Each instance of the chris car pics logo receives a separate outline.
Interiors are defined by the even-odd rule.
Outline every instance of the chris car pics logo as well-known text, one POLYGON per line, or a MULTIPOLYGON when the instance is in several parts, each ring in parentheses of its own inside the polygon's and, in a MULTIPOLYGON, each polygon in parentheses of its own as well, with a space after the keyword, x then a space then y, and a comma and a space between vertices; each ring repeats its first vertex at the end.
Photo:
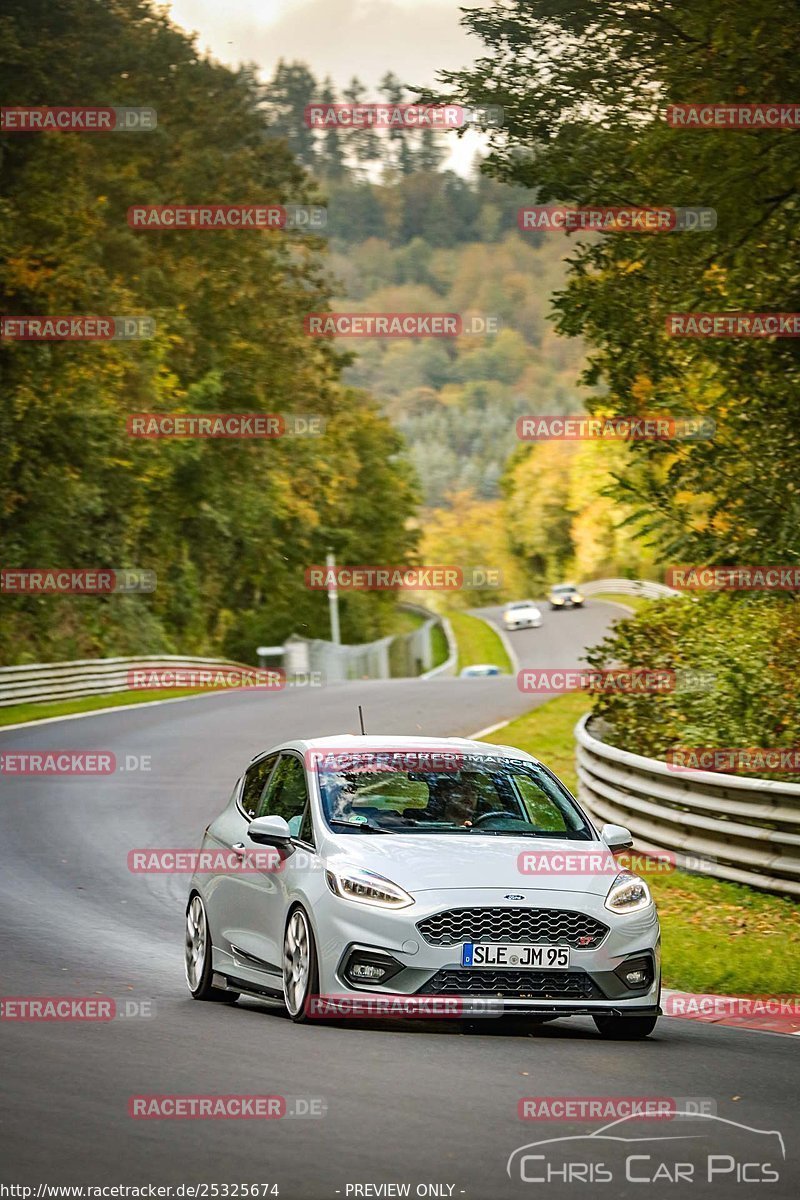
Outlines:
MULTIPOLYGON (((721 1196, 744 1195, 750 1200, 751 1193, 730 1190, 737 1185, 758 1185, 778 1182, 782 1177, 786 1154, 781 1131, 758 1129, 704 1111, 702 1106, 687 1104, 670 1114, 668 1133, 655 1115, 653 1124, 639 1113, 623 1116, 587 1134, 545 1138, 524 1145, 513 1151, 506 1162, 509 1178, 525 1184, 565 1183, 575 1185, 582 1183, 621 1185, 645 1184, 677 1185, 672 1193, 682 1200, 694 1184, 718 1184, 721 1196)), ((622 1194, 610 1189, 608 1196, 622 1194)))

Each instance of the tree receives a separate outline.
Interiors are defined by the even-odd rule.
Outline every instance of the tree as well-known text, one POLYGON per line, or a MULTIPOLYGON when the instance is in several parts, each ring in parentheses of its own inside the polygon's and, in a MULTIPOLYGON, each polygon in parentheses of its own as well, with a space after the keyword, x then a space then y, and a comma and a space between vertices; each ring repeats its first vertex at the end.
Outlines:
POLYGON ((317 97, 317 81, 306 65, 298 62, 288 63, 281 59, 278 63, 272 78, 262 91, 262 106, 267 118, 270 136, 283 138, 295 158, 304 166, 310 169, 314 168, 316 156, 315 132, 306 122, 306 109, 317 97))
MULTIPOLYGON (((496 580, 499 586, 466 587, 456 592, 444 593, 425 603, 440 608, 465 608, 517 598, 524 593, 526 584, 525 575, 509 544, 507 523, 499 500, 480 500, 467 488, 448 496, 447 507, 430 514, 426 522, 420 550, 423 562, 432 565, 449 565, 462 569, 468 579, 472 569, 483 568, 488 578, 496 580)), ((483 577, 476 573, 476 581, 483 583, 483 577)))
MULTIPOLYGON (((415 488, 399 437, 366 396, 341 386, 342 358, 328 342, 304 336, 303 318, 331 302, 322 239, 291 231, 142 231, 129 228, 125 215, 132 204, 277 202, 320 203, 316 187, 281 140, 268 137, 259 90, 250 71, 232 71, 203 57, 162 11, 136 0, 103 5, 76 0, 17 0, 4 6, 4 55, 15 60, 8 73, 16 103, 32 106, 79 94, 84 104, 135 105, 145 96, 161 116, 156 133, 4 135, 0 200, 0 302, 6 314, 144 314, 156 322, 153 339, 125 342, 0 342, 4 402, 0 409, 0 520, 5 567, 140 567, 156 570, 158 590, 146 597, 1 596, 0 662, 153 652, 230 653, 251 660, 257 641, 276 642, 298 627, 323 635, 327 627, 320 596, 304 587, 304 568, 320 561, 334 536, 352 561, 405 561, 414 550, 415 488), (245 441, 149 441, 128 436, 126 416, 148 411, 316 414, 327 423, 326 435, 245 441)), ((359 616, 372 631, 386 623, 392 597, 360 596, 359 616)))
MULTIPOLYGON (((326 127, 318 153, 318 170, 324 178, 336 180, 341 179, 345 171, 345 164, 340 132, 338 126, 331 124, 326 127)), ((324 105, 333 105, 336 101, 336 95, 330 77, 326 77, 319 95, 320 103, 324 105)))
MULTIPOLYGON (((395 171, 402 176, 410 175, 414 168, 414 158, 409 139, 409 133, 404 127, 392 125, 389 129, 384 142, 388 146, 384 166, 384 178, 389 179, 395 171)), ((381 93, 391 107, 402 105, 406 94, 406 89, 395 74, 389 70, 380 82, 381 93)))
MULTIPOLYGON (((355 164, 356 170, 364 174, 368 172, 369 167, 381 157, 381 142, 379 136, 370 125, 363 129, 355 129, 347 135, 347 145, 355 164)), ((360 105, 366 102, 367 91, 365 85, 359 80, 357 76, 353 76, 348 86, 344 90, 344 99, 353 105, 360 105)))
POLYGON ((684 339, 667 336, 664 320, 670 311, 797 311, 800 292, 797 219, 800 170, 800 143, 794 131, 679 131, 663 118, 667 103, 787 100, 797 92, 800 12, 795 0, 729 0, 722 14, 718 0, 540 0, 505 0, 486 10, 468 10, 463 20, 486 44, 488 52, 472 70, 443 76, 459 97, 470 103, 502 104, 506 119, 485 169, 497 177, 538 191, 535 199, 583 205, 702 205, 716 210, 718 224, 712 232, 577 237, 569 285, 556 302, 559 332, 584 335, 592 349, 586 383, 606 383, 615 411, 633 415, 652 411, 709 414, 718 422, 716 438, 681 445, 632 443, 629 469, 622 472, 614 494, 637 507, 665 556, 720 561, 796 561, 800 554, 800 434, 796 419, 800 366, 799 342, 789 339, 684 339))

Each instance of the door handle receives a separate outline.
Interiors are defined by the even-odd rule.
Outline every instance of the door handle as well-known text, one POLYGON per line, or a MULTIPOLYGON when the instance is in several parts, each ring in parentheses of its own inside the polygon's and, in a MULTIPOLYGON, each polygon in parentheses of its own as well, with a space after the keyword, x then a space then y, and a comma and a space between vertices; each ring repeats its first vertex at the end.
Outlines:
POLYGON ((242 841, 231 846, 232 851, 239 855, 240 857, 244 857, 246 850, 246 846, 242 841))

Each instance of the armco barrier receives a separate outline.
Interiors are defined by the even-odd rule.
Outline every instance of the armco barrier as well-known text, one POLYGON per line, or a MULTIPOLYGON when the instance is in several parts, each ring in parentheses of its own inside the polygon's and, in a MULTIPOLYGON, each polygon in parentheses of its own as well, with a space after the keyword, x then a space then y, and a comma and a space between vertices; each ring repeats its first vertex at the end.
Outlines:
POLYGON ((620 824, 630 829, 638 846, 675 852, 677 864, 692 867, 692 859, 703 858, 703 874, 793 896, 800 896, 800 784, 691 770, 674 771, 664 762, 621 750, 594 736, 589 714, 575 728, 579 800, 598 821, 620 824))
POLYGON ((157 657, 123 657, 1 667, 0 672, 0 707, 16 704, 38 702, 57 702, 76 697, 103 695, 129 690, 129 671, 136 669, 158 670, 180 667, 232 666, 243 667, 228 660, 206 657, 168 656, 157 657))
POLYGON ((649 599, 658 599, 673 596, 680 596, 684 594, 666 585, 650 581, 615 578, 589 581, 580 584, 580 591, 587 596, 600 593, 617 593, 623 595, 639 596, 649 599))
MULTIPOLYGON (((283 646, 283 661, 288 674, 319 672, 326 683, 353 679, 419 675, 423 678, 454 672, 456 659, 455 646, 448 621, 417 606, 406 606, 426 620, 410 633, 385 637, 374 642, 352 645, 336 645, 327 641, 307 639, 292 635, 283 646), (438 667, 432 668, 433 654, 432 629, 435 624, 442 624, 448 645, 448 659, 438 667)), ((220 658, 165 655, 158 657, 122 657, 0 667, 0 707, 24 703, 57 702, 73 698, 112 694, 129 690, 129 671, 136 669, 158 670, 177 667, 239 667, 248 671, 255 668, 220 658)))

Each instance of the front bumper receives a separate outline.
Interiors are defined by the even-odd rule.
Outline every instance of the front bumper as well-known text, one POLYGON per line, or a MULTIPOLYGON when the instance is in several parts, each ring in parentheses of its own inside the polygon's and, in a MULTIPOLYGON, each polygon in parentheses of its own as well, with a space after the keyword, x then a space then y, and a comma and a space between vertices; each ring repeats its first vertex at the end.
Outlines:
MULTIPOLYGON (((510 904, 497 888, 418 892, 413 906, 397 911, 376 908, 335 897, 315 910, 314 916, 320 959, 320 991, 326 995, 378 996, 382 995, 457 998, 478 1011, 485 1006, 487 1016, 503 1012, 548 1015, 619 1014, 654 1015, 660 1011, 660 934, 654 905, 641 912, 618 916, 603 907, 603 897, 579 892, 520 889, 523 901, 510 904), (448 945, 431 945, 416 927, 426 918, 456 908, 502 909, 516 913, 526 909, 564 910, 589 916, 609 927, 601 942, 587 949, 572 946, 568 971, 486 970, 461 966, 461 941, 448 945), (387 955, 397 964, 396 973, 383 984, 355 983, 345 973, 353 953, 387 955), (630 989, 616 971, 628 959, 648 958, 652 966, 652 981, 644 988, 630 989)), ((489 938, 483 940, 531 941, 530 937, 489 938)))

